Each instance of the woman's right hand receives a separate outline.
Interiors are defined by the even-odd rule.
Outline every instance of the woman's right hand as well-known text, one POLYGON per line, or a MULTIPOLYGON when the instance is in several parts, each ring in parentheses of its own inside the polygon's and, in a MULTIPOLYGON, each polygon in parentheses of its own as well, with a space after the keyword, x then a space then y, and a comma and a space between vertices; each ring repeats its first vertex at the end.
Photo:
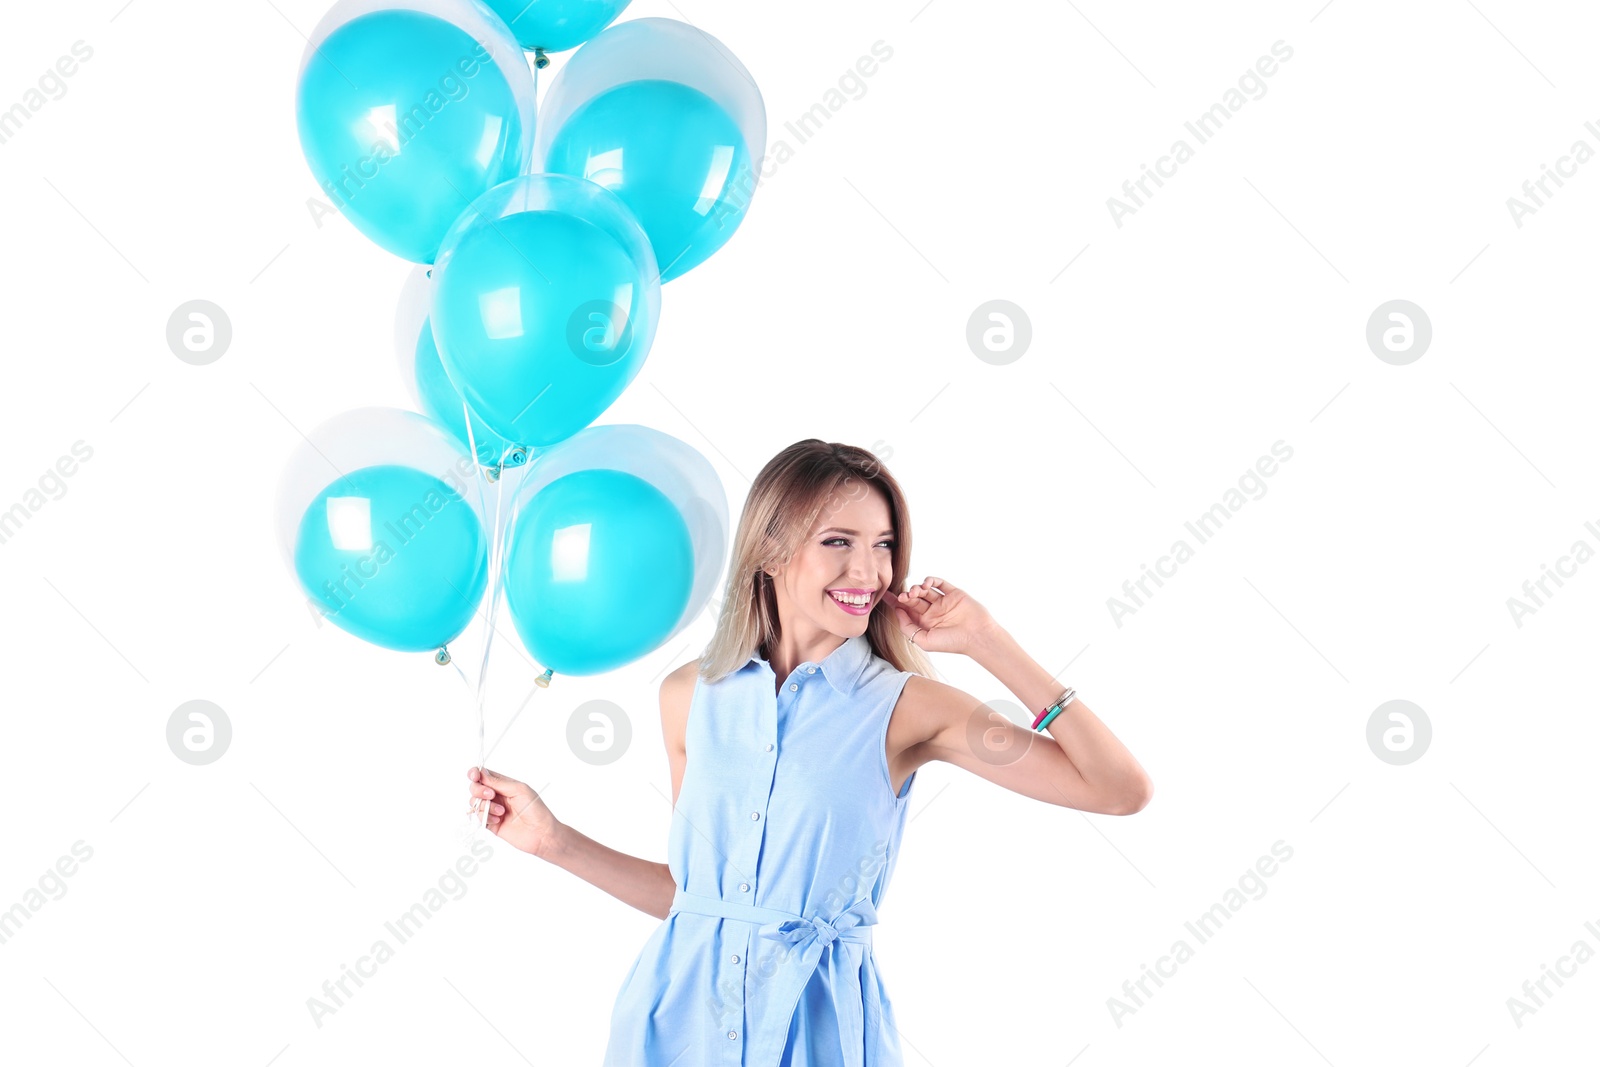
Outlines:
POLYGON ((503 776, 485 768, 481 775, 478 767, 470 767, 467 773, 469 780, 469 796, 474 802, 474 811, 481 811, 484 805, 488 805, 487 829, 517 849, 542 858, 547 856, 556 841, 562 826, 536 792, 526 784, 503 776))

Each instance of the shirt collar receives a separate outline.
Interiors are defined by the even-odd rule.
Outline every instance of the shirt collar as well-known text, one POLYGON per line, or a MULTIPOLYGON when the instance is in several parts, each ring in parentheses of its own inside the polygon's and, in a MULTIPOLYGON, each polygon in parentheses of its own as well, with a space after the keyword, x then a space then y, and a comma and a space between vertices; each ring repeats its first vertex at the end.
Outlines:
MULTIPOLYGON (((857 635, 849 638, 822 659, 819 665, 825 677, 833 688, 842 695, 848 696, 853 693, 864 670, 872 658, 872 653, 869 639, 864 635, 857 635)), ((757 652, 752 654, 746 665, 759 664, 771 672, 771 664, 757 652)))

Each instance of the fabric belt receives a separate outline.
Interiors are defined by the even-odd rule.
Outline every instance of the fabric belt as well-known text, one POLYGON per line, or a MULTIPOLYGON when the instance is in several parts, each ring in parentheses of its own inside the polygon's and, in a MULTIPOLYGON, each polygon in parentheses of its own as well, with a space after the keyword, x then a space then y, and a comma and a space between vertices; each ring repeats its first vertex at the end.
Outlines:
MULTIPOLYGON (((751 1013, 749 1003, 742 1026, 756 1026, 761 1032, 747 1032, 746 1067, 776 1066, 803 988, 821 964, 827 948, 837 940, 871 947, 873 926, 879 922, 870 899, 859 899, 834 918, 806 917, 785 911, 732 902, 723 898, 689 893, 680 888, 676 891, 668 913, 687 912, 756 924, 760 936, 789 946, 779 969, 768 979, 755 974, 745 983, 758 1010, 751 1013), (769 996, 776 1018, 769 1018, 758 1006, 769 996), (791 963, 798 951, 798 963, 791 963)), ((838 1019, 845 1064, 860 1064, 863 1044, 860 1021, 851 1015, 838 1019)), ((847 966, 843 968, 853 978, 855 970, 847 966)))

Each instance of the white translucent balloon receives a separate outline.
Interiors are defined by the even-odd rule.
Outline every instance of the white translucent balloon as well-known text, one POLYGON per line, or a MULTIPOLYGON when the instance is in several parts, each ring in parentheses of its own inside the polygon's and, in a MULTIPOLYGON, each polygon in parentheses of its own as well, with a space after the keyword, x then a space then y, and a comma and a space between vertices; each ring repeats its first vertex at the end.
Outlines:
POLYGON ((766 150, 766 116, 763 100, 753 78, 736 56, 720 41, 694 26, 673 19, 650 17, 614 24, 580 47, 558 72, 541 106, 532 163, 534 172, 542 172, 549 147, 569 116, 598 95, 618 85, 645 80, 666 80, 699 90, 722 107, 740 128, 753 167, 759 170, 766 150))
POLYGON ((515 490, 515 508, 526 508, 541 487, 569 474, 588 469, 609 469, 631 474, 649 483, 675 503, 688 528, 694 551, 694 575, 685 611, 663 642, 679 633, 701 613, 722 573, 730 543, 728 507, 725 491, 713 467, 696 449, 670 435, 639 424, 590 425, 564 441, 536 453, 530 463, 522 469, 515 490))
POLYGON ((275 503, 275 526, 282 559, 291 572, 295 574, 294 555, 301 522, 310 506, 330 486, 362 468, 383 465, 401 465, 431 474, 463 497, 486 531, 491 529, 492 499, 487 514, 473 479, 479 478, 478 467, 442 427, 422 414, 394 408, 368 407, 343 412, 315 427, 290 455, 281 474, 275 503))
POLYGON ((427 326, 430 312, 429 275, 432 266, 416 265, 408 275, 402 288, 396 311, 394 345, 401 380, 418 411, 423 409, 416 373, 416 353, 422 330, 427 326))

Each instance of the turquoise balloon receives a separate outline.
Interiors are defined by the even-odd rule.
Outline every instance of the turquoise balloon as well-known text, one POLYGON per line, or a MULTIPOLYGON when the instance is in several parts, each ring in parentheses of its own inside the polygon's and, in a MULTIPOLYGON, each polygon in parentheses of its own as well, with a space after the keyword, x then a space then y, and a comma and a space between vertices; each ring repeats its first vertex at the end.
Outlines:
POLYGON ((524 506, 512 528, 505 563, 504 592, 515 627, 529 653, 547 669, 573 675, 597 674, 617 668, 648 654, 670 635, 686 607, 694 575, 694 551, 687 525, 673 502, 646 480, 614 469, 586 469, 558 478, 538 490, 524 506))
POLYGON ((360 468, 325 488, 303 514, 293 554, 294 567, 304 591, 321 602, 334 624, 366 641, 393 650, 413 652, 437 649, 463 632, 475 613, 488 583, 487 536, 476 514, 452 487, 431 474, 406 466, 387 464, 360 468))
POLYGON ((596 185, 568 177, 539 174, 522 177, 478 201, 446 238, 434 271, 430 308, 433 335, 448 378, 488 427, 507 441, 534 448, 553 445, 587 426, 615 400, 638 373, 648 355, 659 313, 659 288, 647 238, 619 200, 596 185), (529 199, 565 205, 565 210, 507 210, 529 199))
POLYGON ((644 80, 625 83, 602 92, 578 108, 555 131, 544 161, 544 171, 586 178, 612 191, 630 208, 649 237, 665 283, 703 262, 728 240, 744 218, 755 184, 750 156, 739 126, 723 107, 695 88, 668 80, 644 80))
MULTIPOLYGON (((420 402, 424 413, 444 426, 460 443, 464 452, 469 450, 463 399, 451 382, 441 362, 431 327, 431 319, 425 322, 419 334, 415 355, 415 375, 420 402)), ((488 427, 478 415, 469 409, 472 441, 476 446, 478 462, 484 466, 493 467, 501 462, 513 445, 488 427)), ((507 459, 506 466, 517 465, 507 459)))
MULTIPOLYGON (((412 10, 377 10, 339 25, 309 54, 298 85, 296 108, 299 136, 309 167, 329 198, 361 232, 388 251, 413 262, 432 264, 443 236, 473 198, 524 171, 532 146, 532 76, 510 80, 481 41, 445 18, 412 10)), ((521 52, 496 19, 502 39, 490 42, 497 50, 512 52, 525 68, 521 52)))
POLYGON ((571 49, 585 42, 611 23, 631 0, 485 0, 509 25, 523 48, 555 52, 571 49))

